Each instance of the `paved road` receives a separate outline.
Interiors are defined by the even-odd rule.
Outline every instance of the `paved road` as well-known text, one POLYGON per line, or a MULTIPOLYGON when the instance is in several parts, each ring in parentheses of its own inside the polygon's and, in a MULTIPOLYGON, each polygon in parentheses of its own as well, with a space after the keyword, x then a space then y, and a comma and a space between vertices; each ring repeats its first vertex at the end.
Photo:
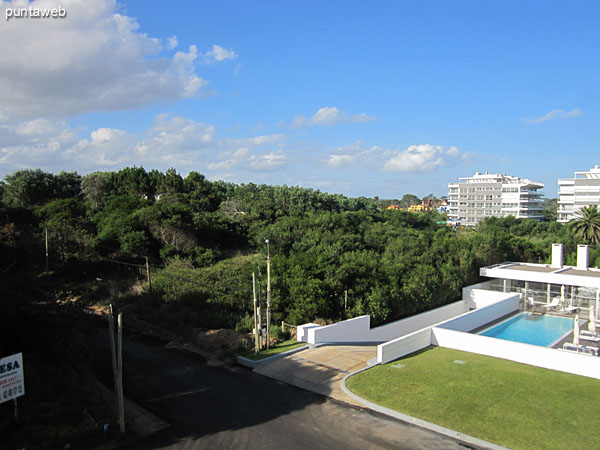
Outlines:
MULTIPOLYGON (((404 424, 375 413, 341 404, 324 397, 262 376, 237 366, 210 366, 201 356, 172 348, 166 348, 164 342, 129 331, 124 338, 124 387, 126 395, 172 425, 168 429, 144 441, 135 448, 178 449, 339 449, 359 449, 384 448, 407 449, 454 449, 465 448, 453 440, 419 428, 404 424)), ((106 330, 93 339, 97 347, 106 347, 96 354, 106 353, 106 359, 95 367, 103 379, 110 380, 110 362, 106 330)))

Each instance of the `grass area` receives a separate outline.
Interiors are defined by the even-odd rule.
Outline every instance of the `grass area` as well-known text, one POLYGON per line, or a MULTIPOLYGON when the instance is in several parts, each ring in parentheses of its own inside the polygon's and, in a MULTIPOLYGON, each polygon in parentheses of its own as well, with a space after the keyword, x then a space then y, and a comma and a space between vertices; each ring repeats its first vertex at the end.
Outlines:
POLYGON ((277 345, 271 346, 269 350, 263 350, 257 354, 253 351, 248 352, 242 356, 252 360, 260 360, 281 353, 303 346, 308 345, 303 342, 298 342, 294 339, 275 344, 277 345))
POLYGON ((535 367, 495 358, 444 348, 436 347, 387 364, 375 367, 350 378, 346 385, 355 393, 373 402, 412 416, 492 442, 514 449, 554 449, 597 448, 598 431, 594 424, 600 396, 600 380, 535 367))

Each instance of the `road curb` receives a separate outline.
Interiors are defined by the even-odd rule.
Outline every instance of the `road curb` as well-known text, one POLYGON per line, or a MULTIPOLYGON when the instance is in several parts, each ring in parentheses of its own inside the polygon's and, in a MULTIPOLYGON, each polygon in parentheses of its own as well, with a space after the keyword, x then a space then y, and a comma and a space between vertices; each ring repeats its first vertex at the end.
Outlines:
POLYGON ((509 450, 508 448, 450 429, 441 426, 391 409, 371 402, 359 396, 348 389, 345 382, 351 377, 357 374, 372 368, 376 366, 367 366, 345 376, 341 383, 344 393, 367 408, 409 424, 411 424, 448 437, 467 444, 476 446, 480 448, 492 450, 509 450))

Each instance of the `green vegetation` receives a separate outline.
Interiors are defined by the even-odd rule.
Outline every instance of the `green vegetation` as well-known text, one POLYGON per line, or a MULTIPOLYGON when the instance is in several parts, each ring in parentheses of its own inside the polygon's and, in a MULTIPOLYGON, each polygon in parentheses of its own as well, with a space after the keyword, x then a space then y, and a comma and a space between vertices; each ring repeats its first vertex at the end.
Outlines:
POLYGON ((253 351, 245 353, 243 356, 249 359, 254 360, 259 360, 263 359, 282 353, 307 345, 306 343, 302 342, 298 342, 294 339, 290 339, 292 340, 287 340, 270 347, 269 350, 264 350, 257 353, 253 351))
POLYGON ((412 416, 495 443, 514 449, 555 449, 594 448, 597 440, 596 432, 589 428, 591 415, 597 408, 597 400, 600 396, 600 381, 593 379, 540 368, 470 353, 436 347, 381 366, 377 366, 350 378, 346 384, 352 391, 371 401, 412 416))
MULTIPOLYGON (((211 182, 195 171, 182 178, 173 168, 164 172, 134 167, 112 172, 96 172, 83 176, 72 172, 55 175, 38 170, 19 170, 0 181, 0 279, 3 307, 3 325, 0 329, 0 356, 23 351, 29 362, 34 355, 50 355, 58 368, 86 366, 86 331, 84 308, 112 303, 118 309, 186 338, 194 338, 215 329, 237 330, 244 337, 253 329, 251 273, 257 273, 257 290, 264 308, 266 281, 266 238, 270 240, 273 334, 279 341, 287 339, 276 323, 299 324, 317 320, 327 323, 369 313, 375 326, 458 300, 462 287, 479 281, 479 267, 506 261, 549 262, 552 242, 564 243, 565 264, 575 265, 577 238, 569 227, 555 222, 489 218, 474 229, 445 227, 443 214, 385 210, 386 200, 345 197, 297 187, 211 182), (147 284, 146 261, 153 287, 147 284)), ((408 205, 421 202, 415 195, 406 194, 392 204, 408 205)), ((590 264, 600 266, 600 246, 590 247, 590 264)), ((75 407, 89 412, 92 417, 103 417, 83 401, 75 407)), ((30 394, 22 412, 27 415, 27 404, 43 404, 30 394)), ((79 417, 62 423, 78 423, 79 417)))
POLYGON ((576 217, 569 224, 573 233, 583 239, 587 243, 600 244, 600 213, 596 204, 588 207, 583 208, 576 213, 576 217))
MULTIPOLYGON (((379 199, 350 198, 297 187, 211 182, 195 171, 183 178, 173 169, 163 172, 134 167, 114 172, 96 172, 82 177, 75 173, 48 174, 40 170, 19 170, 0 183, 0 245, 7 265, 14 263, 29 273, 39 273, 45 268, 44 243, 47 229, 50 270, 75 282, 97 283, 96 290, 109 292, 109 300, 120 305, 136 303, 133 311, 170 329, 189 334, 195 329, 232 328, 247 332, 251 330, 252 272, 266 274, 265 239, 270 239, 272 263, 272 320, 298 324, 319 318, 333 321, 370 313, 374 326, 452 302, 460 297, 461 287, 479 281, 479 267, 508 260, 548 263, 552 241, 565 243, 566 263, 574 262, 577 241, 566 227, 555 222, 489 218, 475 230, 453 229, 442 224, 444 216, 436 213, 415 213, 382 210, 379 199), (123 278, 139 287, 133 294, 115 287, 123 278), (150 265, 153 290, 143 286, 146 257, 150 265)), ((590 253, 591 264, 600 264, 600 250, 595 246, 590 253)), ((405 193, 401 202, 413 204, 419 198, 405 193)), ((75 286, 75 295, 84 294, 75 286)), ((261 289, 264 301, 265 279, 261 289)))

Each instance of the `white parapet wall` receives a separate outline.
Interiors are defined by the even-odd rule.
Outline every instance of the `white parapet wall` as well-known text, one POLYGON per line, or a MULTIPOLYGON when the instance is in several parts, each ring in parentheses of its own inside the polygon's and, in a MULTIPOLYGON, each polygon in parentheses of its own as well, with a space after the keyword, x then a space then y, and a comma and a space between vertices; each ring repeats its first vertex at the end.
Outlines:
POLYGON ((380 364, 384 364, 418 351, 432 345, 432 327, 427 327, 377 346, 377 362, 380 364))
POLYGON ((325 326, 317 327, 311 327, 304 325, 308 338, 305 342, 312 344, 320 344, 327 343, 331 344, 350 343, 376 343, 385 342, 408 334, 464 313, 469 310, 465 302, 461 300, 456 302, 375 328, 370 329, 370 316, 366 315, 325 326))
POLYGON ((472 290, 490 290, 491 286, 491 281, 485 281, 480 283, 464 287, 462 290, 462 298, 467 304, 471 308, 477 308, 477 305, 474 298, 472 298, 472 290))
POLYGON ((297 342, 308 342, 308 330, 312 328, 316 328, 321 326, 320 325, 312 323, 308 323, 303 325, 297 326, 297 342))
POLYGON ((533 345, 471 334, 435 326, 432 330, 434 340, 438 346, 505 359, 534 366, 600 379, 600 358, 586 355, 533 345))
POLYGON ((519 294, 489 291, 478 289, 473 289, 470 293, 471 299, 478 305, 477 309, 471 311, 436 325, 438 327, 465 332, 469 332, 473 330, 514 312, 518 310, 520 298, 519 294))
POLYGON ((384 364, 432 345, 438 345, 432 330, 436 327, 443 327, 464 332, 473 330, 513 312, 519 308, 519 294, 496 292, 477 289, 471 289, 470 294, 470 302, 481 306, 477 309, 466 312, 448 320, 443 320, 435 324, 430 324, 413 333, 407 334, 379 345, 377 349, 377 363, 384 364))
POLYGON ((368 338, 370 330, 370 315, 361 316, 321 327, 308 329, 308 344, 334 343, 353 342, 365 342, 369 340, 368 338))

